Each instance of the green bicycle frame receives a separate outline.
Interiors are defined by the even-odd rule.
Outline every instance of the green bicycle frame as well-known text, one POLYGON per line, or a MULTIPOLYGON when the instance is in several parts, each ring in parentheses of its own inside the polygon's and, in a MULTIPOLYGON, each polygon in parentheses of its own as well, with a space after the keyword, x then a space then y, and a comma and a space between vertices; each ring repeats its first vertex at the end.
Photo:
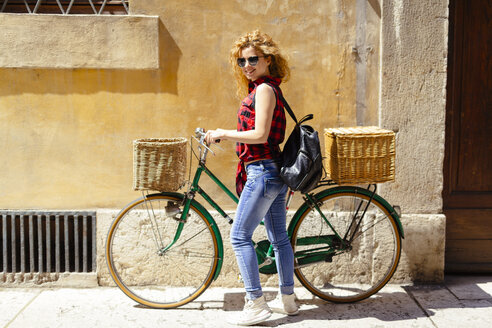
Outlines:
MULTIPOLYGON (((182 222, 176 232, 175 238, 171 245, 167 245, 169 249, 179 238, 185 221, 188 214, 189 208, 193 200, 193 205, 205 215, 210 223, 213 230, 217 237, 220 241, 218 246, 219 256, 217 269, 214 275, 214 280, 219 276, 223 261, 223 248, 221 235, 214 220, 208 211, 202 207, 198 208, 199 204, 194 199, 196 193, 202 196, 220 215, 228 220, 228 223, 232 224, 233 220, 199 185, 199 182, 203 173, 209 176, 215 184, 216 184, 237 204, 239 200, 230 189, 226 186, 205 166, 203 162, 200 163, 196 170, 192 183, 184 201, 184 206, 181 218, 182 222)), ((263 242, 257 243, 253 242, 258 258, 264 259, 271 258, 274 254, 273 247, 269 244, 266 248, 263 242)), ((260 263, 260 272, 265 273, 273 273, 272 270, 276 270, 275 262, 271 263, 260 263)), ((259 224, 263 225, 263 221, 259 224)))
MULTIPOLYGON (((183 205, 183 210, 181 214, 180 222, 176 231, 173 241, 162 250, 165 251, 173 246, 179 239, 191 206, 192 205, 201 213, 205 216, 217 239, 218 257, 218 261, 217 268, 214 274, 213 280, 216 280, 220 273, 223 262, 223 255, 224 251, 223 247, 223 243, 220 231, 214 219, 208 211, 194 199, 196 193, 200 194, 209 204, 231 223, 233 221, 217 203, 199 186, 199 181, 204 171, 235 203, 239 202, 238 198, 202 163, 200 163, 196 170, 192 183, 188 192, 184 194, 183 205)), ((178 196, 180 194, 171 193, 178 196)))
POLYGON ((190 190, 190 193, 194 193, 198 192, 207 202, 225 218, 229 219, 229 223, 232 223, 232 220, 222 209, 198 184, 202 174, 204 171, 212 180, 215 183, 237 204, 240 200, 210 171, 205 165, 201 164, 197 168, 190 190))
MULTIPOLYGON (((344 248, 340 245, 346 237, 340 236, 329 221, 322 212, 318 205, 316 200, 321 197, 344 190, 344 187, 336 187, 324 190, 316 194, 304 194, 305 203, 297 210, 288 227, 288 237, 292 236, 294 226, 302 213, 309 207, 315 209, 332 230, 333 234, 329 235, 300 238, 296 241, 298 245, 319 245, 319 247, 303 251, 299 251, 294 254, 299 266, 322 261, 331 261, 331 258, 344 248)), ((213 279, 216 280, 220 273, 223 262, 223 254, 224 250, 220 231, 215 221, 209 212, 194 199, 197 192, 201 195, 220 215, 227 219, 231 225, 233 221, 225 211, 198 185, 203 172, 207 175, 237 204, 239 200, 205 165, 204 163, 200 161, 195 173, 193 180, 188 192, 184 194, 183 205, 183 210, 181 215, 180 222, 173 241, 164 250, 171 248, 179 238, 187 218, 190 206, 193 206, 204 215, 217 238, 218 256, 218 264, 213 279)), ((253 242, 259 260, 272 258, 273 254, 273 246, 263 241, 257 243, 253 242)), ((260 273, 275 273, 276 269, 275 262, 260 263, 260 273)), ((363 193, 375 198, 387 208, 392 208, 388 203, 374 192, 368 191, 363 191, 363 193)), ((390 213, 394 218, 401 236, 404 238, 403 229, 397 213, 394 210, 390 213)), ((182 194, 168 193, 173 195, 182 197, 182 194)))

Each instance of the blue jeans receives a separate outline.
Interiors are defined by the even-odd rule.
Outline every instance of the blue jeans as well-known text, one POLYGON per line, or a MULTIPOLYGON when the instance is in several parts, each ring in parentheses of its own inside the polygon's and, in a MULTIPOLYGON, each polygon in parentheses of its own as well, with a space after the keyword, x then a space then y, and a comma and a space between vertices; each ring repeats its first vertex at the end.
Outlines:
POLYGON ((262 296, 262 292, 259 275, 258 262, 252 240, 253 232, 263 219, 268 238, 273 246, 279 278, 280 292, 284 294, 292 294, 294 286, 293 276, 294 266, 294 254, 286 230, 286 197, 287 187, 280 178, 277 164, 272 160, 262 160, 246 165, 247 181, 242 192, 237 209, 236 217, 231 230, 231 243, 236 255, 237 262, 243 279, 248 299, 253 300, 262 296))

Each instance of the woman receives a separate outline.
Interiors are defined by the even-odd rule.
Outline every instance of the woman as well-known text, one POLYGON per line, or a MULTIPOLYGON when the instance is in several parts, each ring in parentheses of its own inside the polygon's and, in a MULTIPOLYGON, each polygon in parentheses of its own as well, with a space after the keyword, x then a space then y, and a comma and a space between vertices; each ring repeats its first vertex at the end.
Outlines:
POLYGON ((286 215, 285 200, 287 188, 280 177, 277 162, 280 156, 279 144, 284 140, 286 124, 284 108, 279 96, 281 92, 279 86, 282 81, 288 79, 290 71, 276 44, 271 37, 258 31, 243 35, 234 45, 230 57, 236 77, 239 92, 248 90, 249 94, 242 102, 238 114, 238 123, 237 130, 210 129, 206 135, 206 140, 209 144, 223 140, 230 140, 236 142, 236 151, 239 158, 239 163, 236 178, 236 188, 240 197, 235 220, 231 230, 231 241, 246 290, 246 304, 240 316, 234 320, 237 325, 252 325, 267 320, 273 311, 291 315, 298 314, 298 307, 295 302, 293 274, 294 259, 293 252, 286 230, 286 215), (268 305, 263 295, 260 282, 257 259, 251 239, 254 231, 263 219, 268 237, 274 248, 280 288, 279 297, 268 305))

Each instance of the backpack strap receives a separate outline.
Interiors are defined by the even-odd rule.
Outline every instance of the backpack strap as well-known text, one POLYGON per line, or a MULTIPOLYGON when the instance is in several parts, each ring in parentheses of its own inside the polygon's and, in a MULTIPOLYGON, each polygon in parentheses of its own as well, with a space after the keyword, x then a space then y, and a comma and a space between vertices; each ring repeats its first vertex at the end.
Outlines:
POLYGON ((297 119, 293 111, 285 99, 282 94, 280 94, 280 98, 283 103, 285 108, 289 114, 296 124, 297 125, 299 125, 305 121, 313 119, 314 115, 313 114, 309 114, 305 116, 299 121, 297 121, 297 119))
POLYGON ((282 94, 279 94, 280 98, 284 105, 284 107, 287 111, 296 124, 296 125, 299 124, 295 115, 293 111, 290 107, 286 100, 285 99, 282 94))

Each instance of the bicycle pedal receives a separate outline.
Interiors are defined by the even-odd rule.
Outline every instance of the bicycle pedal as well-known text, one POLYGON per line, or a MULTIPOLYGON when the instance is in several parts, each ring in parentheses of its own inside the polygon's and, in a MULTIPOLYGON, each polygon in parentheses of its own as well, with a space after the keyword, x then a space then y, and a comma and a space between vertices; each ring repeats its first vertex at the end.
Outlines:
POLYGON ((238 274, 238 275, 237 279, 239 283, 243 283, 244 282, 242 278, 241 274, 238 274))

